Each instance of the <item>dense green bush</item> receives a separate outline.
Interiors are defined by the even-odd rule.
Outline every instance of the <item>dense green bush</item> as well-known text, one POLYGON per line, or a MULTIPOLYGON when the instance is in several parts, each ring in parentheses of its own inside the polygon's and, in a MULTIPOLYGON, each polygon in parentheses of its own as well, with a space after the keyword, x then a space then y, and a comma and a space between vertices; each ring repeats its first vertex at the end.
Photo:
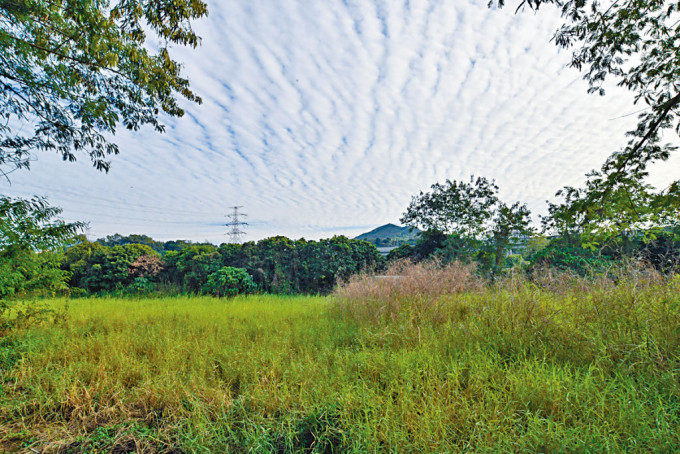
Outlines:
POLYGON ((602 272, 611 266, 614 262, 614 258, 608 255, 602 254, 584 248, 579 245, 570 243, 561 238, 551 240, 548 245, 531 256, 529 260, 532 267, 549 268, 566 271, 567 270, 574 271, 580 275, 595 274, 602 272))
POLYGON ((188 292, 195 293, 200 293, 202 287, 207 281, 209 275, 220 269, 222 265, 219 254, 216 247, 212 245, 190 245, 178 251, 170 251, 165 256, 165 261, 167 273, 167 278, 170 282, 188 292))
POLYGON ((245 294, 254 292, 256 288, 255 282, 245 269, 226 266, 221 268, 217 271, 209 275, 207 281, 202 287, 202 291, 219 297, 226 296, 235 296, 239 294, 245 294))
POLYGON ((33 294, 47 296, 62 293, 68 290, 67 281, 71 273, 59 269, 60 257, 58 253, 47 251, 39 253, 27 251, 21 253, 4 256, 0 253, 0 299, 33 294))
POLYGON ((109 292, 123 289, 132 284, 136 277, 142 277, 131 272, 132 266, 142 256, 158 257, 158 253, 148 246, 140 244, 128 244, 109 247, 85 241, 72 247, 66 251, 62 268, 72 274, 70 282, 71 286, 81 288, 89 292, 109 292))
POLYGON ((7 298, 29 294, 54 294, 67 289, 66 281, 69 276, 68 272, 59 269, 61 247, 71 241, 74 235, 84 226, 80 223, 66 223, 58 217, 62 210, 49 206, 45 199, 37 197, 28 200, 12 198, 0 195, 0 301, 7 298))

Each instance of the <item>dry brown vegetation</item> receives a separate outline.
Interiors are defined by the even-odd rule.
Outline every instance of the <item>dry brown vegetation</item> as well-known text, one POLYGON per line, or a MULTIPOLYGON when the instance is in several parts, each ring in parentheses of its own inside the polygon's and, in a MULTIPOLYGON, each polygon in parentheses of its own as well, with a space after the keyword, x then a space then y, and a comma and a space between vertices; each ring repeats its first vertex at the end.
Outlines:
POLYGON ((443 266, 436 262, 427 262, 413 263, 408 260, 394 262, 380 277, 366 274, 354 276, 350 281, 339 286, 335 293, 339 310, 357 319, 377 321, 384 318, 396 320, 403 311, 407 310, 418 318, 427 317, 434 321, 442 318, 445 314, 441 313, 443 298, 465 292, 479 292, 485 288, 485 281, 475 274, 475 266, 454 263, 443 266))

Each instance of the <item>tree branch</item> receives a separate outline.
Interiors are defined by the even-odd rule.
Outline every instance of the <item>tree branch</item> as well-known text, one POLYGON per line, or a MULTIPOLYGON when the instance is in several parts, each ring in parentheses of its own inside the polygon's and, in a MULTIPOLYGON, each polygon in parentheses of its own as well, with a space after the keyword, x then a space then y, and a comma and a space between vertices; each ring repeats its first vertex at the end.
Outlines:
POLYGON ((616 172, 620 173, 634 156, 658 129, 661 123, 667 116, 671 109, 680 103, 680 92, 664 104, 663 110, 656 120, 652 124, 645 135, 635 146, 632 150, 627 153, 623 161, 617 167, 616 172))
POLYGON ((7 36, 14 40, 28 45, 34 48, 71 61, 87 66, 94 66, 103 70, 108 70, 128 80, 132 83, 136 84, 136 82, 130 78, 130 76, 108 66, 103 65, 95 60, 90 62, 73 56, 63 54, 47 48, 38 45, 29 41, 21 39, 8 33, 7 36))

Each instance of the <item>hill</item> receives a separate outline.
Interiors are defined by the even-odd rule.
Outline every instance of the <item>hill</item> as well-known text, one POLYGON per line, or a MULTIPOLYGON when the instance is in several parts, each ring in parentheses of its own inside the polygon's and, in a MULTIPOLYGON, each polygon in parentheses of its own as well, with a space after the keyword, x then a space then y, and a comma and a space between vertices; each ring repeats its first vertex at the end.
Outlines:
POLYGON ((357 236, 355 239, 368 241, 377 245, 378 246, 398 246, 404 243, 415 243, 417 236, 420 231, 416 228, 411 232, 409 227, 403 227, 389 223, 375 229, 357 236))

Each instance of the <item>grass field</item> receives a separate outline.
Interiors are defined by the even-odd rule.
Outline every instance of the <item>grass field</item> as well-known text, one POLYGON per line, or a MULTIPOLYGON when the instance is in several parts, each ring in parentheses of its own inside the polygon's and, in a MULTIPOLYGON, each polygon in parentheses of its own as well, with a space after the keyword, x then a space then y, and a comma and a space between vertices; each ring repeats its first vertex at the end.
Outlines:
POLYGON ((483 287, 459 274, 447 286, 445 276, 421 275, 395 282, 379 282, 366 278, 352 283, 332 297, 292 297, 256 296, 225 299, 179 297, 148 299, 57 299, 24 304, 46 304, 61 314, 53 320, 12 328, 0 339, 0 451, 9 452, 466 452, 677 452, 680 448, 680 279, 627 281, 614 285, 574 283, 538 286, 521 281, 483 287))

